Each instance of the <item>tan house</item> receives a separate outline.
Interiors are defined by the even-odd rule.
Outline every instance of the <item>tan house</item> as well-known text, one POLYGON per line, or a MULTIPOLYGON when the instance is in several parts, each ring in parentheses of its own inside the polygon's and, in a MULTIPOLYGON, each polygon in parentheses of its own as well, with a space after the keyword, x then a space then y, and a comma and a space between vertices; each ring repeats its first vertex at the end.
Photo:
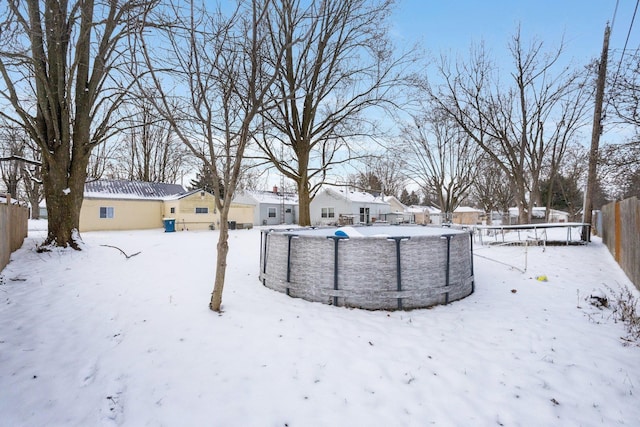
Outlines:
POLYGON ((186 192, 182 185, 118 180, 97 180, 85 183, 84 198, 80 213, 80 231, 117 230, 142 229, 162 228, 164 215, 164 199, 173 196, 186 192))
POLYGON ((414 220, 416 224, 427 225, 429 224, 438 226, 442 224, 442 215, 441 210, 435 207, 431 206, 410 205, 407 209, 408 212, 412 213, 414 220))
POLYGON ((163 219, 170 219, 175 220, 175 231, 199 230, 216 229, 219 227, 219 215, 216 208, 214 195, 205 190, 194 190, 189 192, 166 198, 163 202, 163 219))
MULTIPOLYGON (((215 200, 212 194, 203 190, 186 191, 181 185, 171 184, 125 181, 98 180, 86 183, 84 199, 80 214, 80 231, 145 229, 162 228, 170 222, 176 231, 217 229, 220 225, 219 214, 215 206, 215 200)), ((236 225, 252 224, 254 207, 233 202, 229 214, 229 221, 236 225)))
MULTIPOLYGON (((175 227, 176 231, 218 229, 220 225, 220 217, 216 207, 214 195, 204 190, 199 189, 165 199, 164 202, 164 218, 169 219, 175 219, 175 227)), ((228 220, 232 229, 239 228, 245 228, 247 224, 253 226, 254 206, 232 202, 229 212, 229 216, 228 220)))
POLYGON ((452 222, 455 224, 466 225, 481 225, 484 218, 484 211, 472 207, 460 206, 454 210, 452 222))

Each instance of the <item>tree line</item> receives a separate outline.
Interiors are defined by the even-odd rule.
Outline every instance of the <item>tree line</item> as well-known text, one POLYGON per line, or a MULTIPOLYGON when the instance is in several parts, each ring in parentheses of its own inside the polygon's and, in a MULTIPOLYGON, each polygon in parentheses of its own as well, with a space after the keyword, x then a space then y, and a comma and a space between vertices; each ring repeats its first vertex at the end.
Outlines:
MULTIPOLYGON (((211 309, 220 310, 228 247, 227 217, 236 190, 248 186, 264 168, 272 168, 293 183, 299 196, 299 224, 310 225, 309 204, 322 185, 351 185, 400 197, 408 202, 431 203, 448 213, 464 202, 472 202, 488 212, 518 206, 522 223, 530 220, 533 206, 557 207, 563 203, 577 213, 585 170, 584 133, 593 99, 594 64, 568 65, 564 44, 548 49, 540 40, 524 40, 518 27, 508 44, 509 67, 501 70, 482 45, 472 46, 467 57, 424 58, 418 49, 398 50, 391 41, 389 29, 393 0, 247 0, 213 7, 192 1, 154 0, 97 1, 93 0, 10 0, 0 15, 0 117, 2 157, 25 156, 39 163, 0 162, 2 177, 9 192, 18 192, 19 181, 32 205, 44 196, 48 210, 48 232, 42 251, 52 245, 79 248, 78 225, 85 181, 105 177, 176 183, 186 171, 198 169, 216 197, 221 226, 211 309)), ((637 123, 640 61, 637 53, 625 56, 625 71, 609 83, 611 118, 634 129, 626 144, 605 146, 600 171, 602 192, 613 187, 618 195, 637 194, 639 183, 637 123)))

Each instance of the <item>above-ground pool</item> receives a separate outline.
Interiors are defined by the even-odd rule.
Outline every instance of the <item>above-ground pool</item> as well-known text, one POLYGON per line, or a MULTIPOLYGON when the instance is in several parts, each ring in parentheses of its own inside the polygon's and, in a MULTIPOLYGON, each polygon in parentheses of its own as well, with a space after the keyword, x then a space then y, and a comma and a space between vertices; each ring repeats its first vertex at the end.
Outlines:
POLYGON ((260 279, 266 287, 306 300, 347 307, 391 310, 424 308, 461 299, 471 294, 474 289, 472 250, 472 238, 469 232, 451 229, 419 226, 370 226, 359 227, 275 230, 263 230, 261 237, 261 264, 260 279))

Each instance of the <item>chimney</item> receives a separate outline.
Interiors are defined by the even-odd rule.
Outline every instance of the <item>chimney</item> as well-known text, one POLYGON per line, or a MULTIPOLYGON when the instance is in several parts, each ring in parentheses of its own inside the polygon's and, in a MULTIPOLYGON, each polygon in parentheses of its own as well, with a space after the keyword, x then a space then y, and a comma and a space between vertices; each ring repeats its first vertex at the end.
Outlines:
POLYGON ((278 188, 277 186, 273 186, 273 192, 274 194, 278 194, 278 188))

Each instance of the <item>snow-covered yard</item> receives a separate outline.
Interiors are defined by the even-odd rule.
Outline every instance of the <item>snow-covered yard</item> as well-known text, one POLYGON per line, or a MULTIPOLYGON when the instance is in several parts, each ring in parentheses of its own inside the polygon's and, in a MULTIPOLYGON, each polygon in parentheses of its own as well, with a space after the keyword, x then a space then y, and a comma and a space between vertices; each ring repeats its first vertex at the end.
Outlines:
POLYGON ((0 425, 10 426, 113 425, 139 426, 308 426, 543 425, 582 426, 640 425, 640 346, 623 345, 624 325, 615 322, 610 309, 599 310, 584 299, 595 289, 611 295, 622 287, 631 285, 598 239, 588 246, 528 247, 526 274, 486 258, 524 267, 524 247, 479 247, 475 261, 476 292, 464 300, 430 309, 405 312, 371 312, 311 303, 268 290, 258 282, 260 229, 231 231, 229 265, 221 315, 207 309, 212 286, 217 231, 164 233, 160 230, 84 233, 85 250, 36 253, 34 247, 43 239, 45 222, 35 222, 25 243, 0 276, 0 425), (127 259, 118 250, 101 245, 114 245, 135 256, 127 259), (546 283, 534 278, 546 274, 546 283))

